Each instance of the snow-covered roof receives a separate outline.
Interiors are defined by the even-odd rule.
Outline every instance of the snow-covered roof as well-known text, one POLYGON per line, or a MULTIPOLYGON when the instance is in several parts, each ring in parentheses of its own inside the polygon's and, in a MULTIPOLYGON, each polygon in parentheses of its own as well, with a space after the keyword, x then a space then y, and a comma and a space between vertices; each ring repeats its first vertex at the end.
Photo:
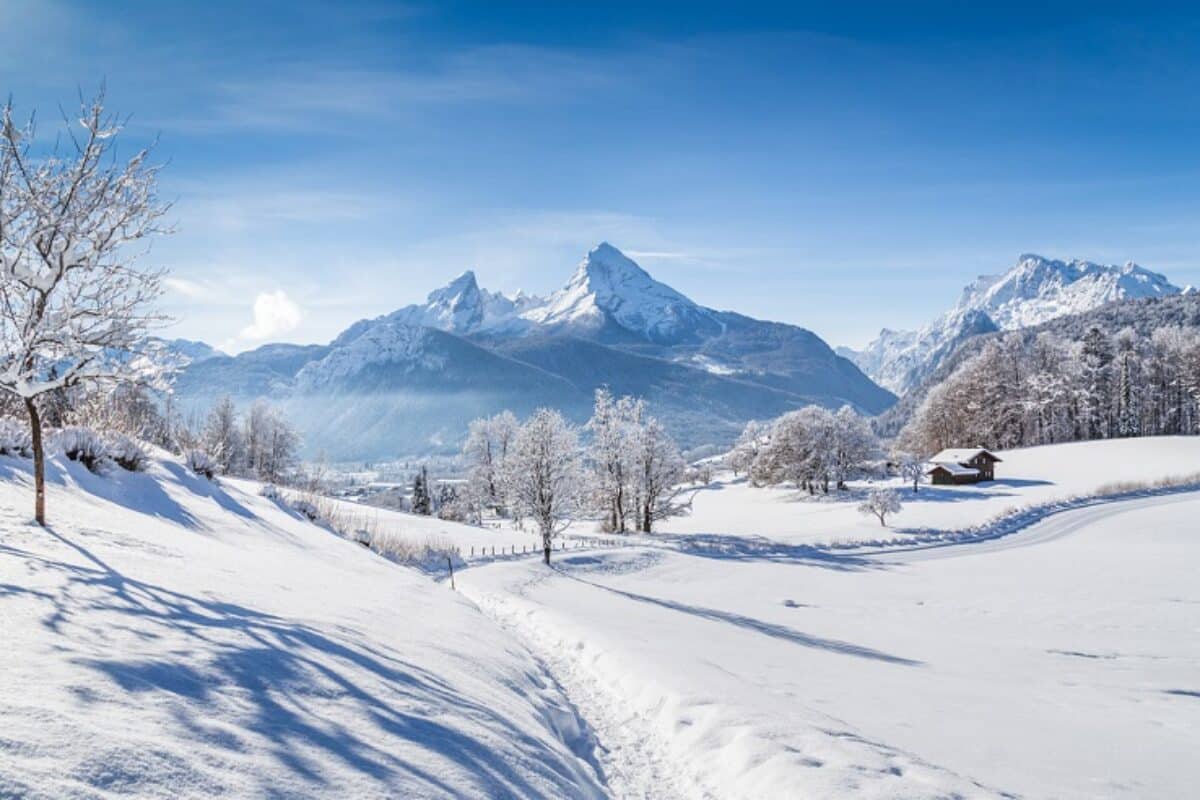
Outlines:
POLYGON ((931 468, 927 471, 927 475, 939 469, 943 469, 955 476, 966 476, 979 474, 979 470, 972 468, 964 467, 957 463, 951 462, 937 462, 932 464, 931 468))
POLYGON ((996 461, 1002 460, 983 448, 957 448, 955 449, 946 449, 941 451, 929 459, 930 463, 938 464, 953 463, 958 464, 967 462, 974 458, 981 453, 986 453, 996 461))

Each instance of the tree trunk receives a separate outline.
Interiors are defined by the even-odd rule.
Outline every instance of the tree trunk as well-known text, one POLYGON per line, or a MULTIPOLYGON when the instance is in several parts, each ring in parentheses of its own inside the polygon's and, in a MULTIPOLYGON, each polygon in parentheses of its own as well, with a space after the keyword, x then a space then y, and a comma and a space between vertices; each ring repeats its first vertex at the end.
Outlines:
POLYGON ((551 549, 549 545, 544 545, 544 561, 545 565, 550 565, 550 561, 551 549))
POLYGON ((35 499, 35 521, 40 526, 45 527, 45 474, 44 451, 40 414, 33 399, 25 397, 25 403, 31 426, 31 437, 34 461, 35 499))

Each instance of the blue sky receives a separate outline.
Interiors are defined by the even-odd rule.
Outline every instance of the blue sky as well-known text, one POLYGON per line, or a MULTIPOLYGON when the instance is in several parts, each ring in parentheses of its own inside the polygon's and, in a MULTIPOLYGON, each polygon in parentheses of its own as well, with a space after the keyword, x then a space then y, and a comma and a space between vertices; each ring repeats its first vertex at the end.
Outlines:
POLYGON ((0 6, 0 72, 20 111, 37 107, 48 125, 61 105, 106 78, 112 108, 132 114, 128 147, 159 134, 166 196, 176 199, 177 234, 155 245, 153 260, 172 269, 168 309, 179 320, 173 332, 239 351, 267 340, 324 342, 355 320, 414 302, 468 267, 487 288, 548 292, 562 283, 589 247, 605 238, 638 259, 651 273, 704 304, 807 326, 833 344, 864 344, 882 327, 918 326, 947 306, 974 275, 1006 269, 1022 252, 1114 262, 1135 260, 1183 284, 1200 282, 1200 15, 1131 4, 807 3, 563 3, 207 2, 10 0, 0 6))

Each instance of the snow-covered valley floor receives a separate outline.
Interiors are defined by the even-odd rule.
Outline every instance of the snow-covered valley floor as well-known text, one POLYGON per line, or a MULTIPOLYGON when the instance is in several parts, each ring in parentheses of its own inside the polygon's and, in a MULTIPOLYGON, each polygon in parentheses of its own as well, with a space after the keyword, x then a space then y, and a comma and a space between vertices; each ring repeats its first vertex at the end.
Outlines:
POLYGON ((1200 548, 1200 496, 1191 494, 1126 501, 1057 515, 1020 534, 996 541, 891 554, 782 562, 711 558, 660 549, 634 549, 567 556, 552 573, 531 562, 475 567, 460 577, 460 588, 547 662, 583 715, 596 726, 610 786, 618 796, 637 797, 1056 797, 1186 797, 1200 778, 1193 755, 1200 746, 1200 585, 1194 575, 1200 548))
MULTIPOLYGON (((49 532, 28 525, 28 463, 0 459, 0 797, 611 797, 630 798, 1187 797, 1200 776, 1200 583, 1194 578, 1200 555, 1200 491, 1121 499, 1058 513, 1009 536, 966 544, 859 552, 795 546, 763 552, 744 543, 808 544, 841 535, 866 541, 878 533, 848 502, 799 500, 789 490, 756 490, 724 477, 660 538, 628 539, 628 546, 558 552, 552 570, 529 558, 476 562, 456 575, 458 591, 337 537, 258 493, 252 482, 208 483, 161 455, 146 474, 95 475, 58 459, 51 466, 49 532)), ((1200 470, 1200 438, 1067 445, 1004 454, 1009 483, 908 504, 896 525, 974 525, 1005 508, 1086 493, 1108 480, 1151 480, 1200 470)), ((415 535, 529 543, 529 534, 394 516, 415 535)))

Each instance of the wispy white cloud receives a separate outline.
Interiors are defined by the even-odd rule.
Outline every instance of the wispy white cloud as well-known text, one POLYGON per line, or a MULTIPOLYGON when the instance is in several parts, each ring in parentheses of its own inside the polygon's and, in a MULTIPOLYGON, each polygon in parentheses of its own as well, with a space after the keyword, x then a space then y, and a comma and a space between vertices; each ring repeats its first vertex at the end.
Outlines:
POLYGON ((618 83, 623 70, 614 68, 612 56, 590 55, 547 47, 505 44, 447 51, 418 64, 400 68, 352 68, 326 63, 295 63, 278 67, 251 80, 231 79, 214 82, 203 116, 192 114, 155 120, 162 128, 215 133, 241 129, 331 135, 370 130, 369 123, 384 124, 434 107, 464 104, 515 104, 538 103, 618 83))

